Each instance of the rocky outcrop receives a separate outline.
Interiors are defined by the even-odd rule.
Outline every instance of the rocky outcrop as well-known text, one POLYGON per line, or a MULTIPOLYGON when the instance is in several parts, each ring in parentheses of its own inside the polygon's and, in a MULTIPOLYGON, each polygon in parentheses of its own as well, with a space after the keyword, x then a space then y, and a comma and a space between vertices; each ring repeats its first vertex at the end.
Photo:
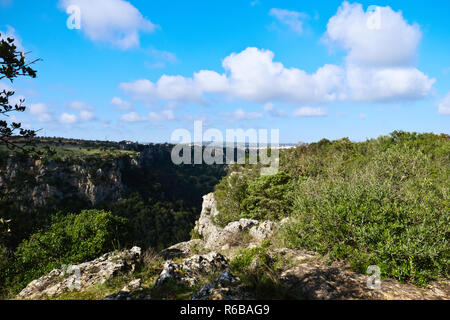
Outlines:
POLYGON ((218 215, 217 204, 213 193, 209 194, 204 196, 202 210, 199 218, 196 223, 194 230, 203 238, 206 248, 213 250, 225 249, 231 246, 235 246, 240 245, 243 237, 247 234, 249 235, 248 241, 257 243, 269 238, 270 238, 278 227, 278 224, 271 221, 258 222, 258 220, 248 219, 242 219, 230 223, 222 229, 214 223, 214 217, 218 215))
POLYGON ((199 277, 200 276, 222 271, 228 267, 228 261, 224 256, 215 252, 211 252, 204 255, 195 255, 186 259, 181 263, 176 263, 171 260, 165 262, 163 270, 155 282, 155 287, 161 286, 170 279, 188 286, 192 286, 198 283, 199 277))
POLYGON ((141 256, 141 250, 138 246, 131 249, 115 253, 108 253, 97 259, 77 265, 67 267, 53 270, 47 275, 33 281, 26 286, 19 294, 16 299, 37 299, 46 297, 48 298, 72 290, 83 290, 96 284, 100 284, 120 274, 130 273, 134 272, 136 264, 140 262, 141 256))

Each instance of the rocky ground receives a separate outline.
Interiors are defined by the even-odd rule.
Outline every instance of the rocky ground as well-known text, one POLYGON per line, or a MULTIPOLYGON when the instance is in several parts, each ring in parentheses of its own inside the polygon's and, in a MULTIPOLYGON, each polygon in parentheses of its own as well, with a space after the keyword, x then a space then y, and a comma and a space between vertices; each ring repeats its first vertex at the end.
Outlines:
POLYGON ((236 300, 261 298, 261 294, 258 290, 273 292, 284 298, 311 299, 450 299, 450 283, 446 280, 432 283, 427 288, 421 288, 408 284, 403 284, 391 279, 382 280, 379 289, 369 289, 368 284, 369 276, 352 272, 347 265, 340 263, 327 264, 324 258, 312 252, 284 248, 276 245, 273 239, 277 231, 288 219, 278 223, 245 219, 233 222, 222 229, 213 223, 213 217, 218 214, 213 193, 204 197, 201 215, 195 226, 195 231, 201 238, 177 244, 156 254, 142 253, 140 248, 135 247, 121 252, 106 254, 98 259, 65 269, 54 270, 47 275, 30 283, 16 298, 21 299, 41 299, 100 298, 109 300, 122 299, 156 299, 175 298, 199 300, 206 299, 217 299, 236 300), (264 252, 264 254, 253 258, 245 273, 236 268, 236 261, 244 261, 245 249, 250 252, 264 252), (251 281, 261 270, 269 275, 264 278, 268 285, 258 285, 251 281))

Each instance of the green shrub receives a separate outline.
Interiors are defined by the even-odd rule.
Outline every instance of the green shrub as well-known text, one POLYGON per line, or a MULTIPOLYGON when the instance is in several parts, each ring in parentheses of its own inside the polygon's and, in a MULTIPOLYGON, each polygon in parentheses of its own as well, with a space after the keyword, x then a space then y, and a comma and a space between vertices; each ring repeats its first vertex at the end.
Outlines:
POLYGON ((243 168, 243 170, 233 171, 217 185, 215 194, 218 202, 218 209, 221 214, 215 217, 215 221, 219 226, 224 226, 230 222, 239 220, 241 218, 248 218, 262 220, 278 220, 286 216, 291 211, 292 195, 290 194, 291 186, 290 182, 291 176, 285 172, 281 171, 274 175, 260 176, 258 168, 243 168))
POLYGON ((257 218, 280 218, 284 216, 294 216, 294 222, 285 227, 281 236, 287 246, 313 250, 334 259, 346 261, 357 271, 364 273, 369 265, 379 265, 383 276, 422 285, 434 279, 448 278, 450 254, 449 244, 450 234, 450 204, 448 194, 448 185, 450 169, 450 139, 449 135, 420 134, 394 131, 391 135, 356 143, 346 138, 335 141, 323 140, 313 144, 301 146, 280 152, 280 174, 272 177, 258 177, 247 167, 233 169, 240 172, 238 182, 228 175, 217 187, 219 212, 218 221, 227 221, 245 216, 257 218), (226 198, 236 187, 237 193, 232 200, 226 198))
POLYGON ((126 235, 125 219, 113 215, 109 212, 97 210, 86 210, 78 214, 58 215, 49 227, 32 235, 29 240, 24 240, 17 248, 14 257, 9 259, 1 267, 1 282, 6 284, 12 292, 16 293, 31 281, 47 273, 55 268, 59 268, 64 264, 74 264, 94 259, 104 253, 117 249, 119 243, 126 235))
POLYGON ((280 271, 278 267, 277 259, 269 255, 266 247, 264 245, 261 247, 256 247, 254 248, 241 250, 230 263, 231 271, 239 277, 243 285, 253 294, 255 299, 261 300, 268 299, 273 300, 290 299, 294 297, 288 288, 284 284, 280 282, 280 271))

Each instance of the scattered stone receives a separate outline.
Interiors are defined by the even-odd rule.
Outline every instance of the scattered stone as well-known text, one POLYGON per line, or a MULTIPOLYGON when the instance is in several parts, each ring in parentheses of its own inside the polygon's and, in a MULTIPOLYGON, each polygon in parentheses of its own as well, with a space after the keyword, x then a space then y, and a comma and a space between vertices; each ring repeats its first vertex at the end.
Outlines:
POLYGON ((185 285, 192 286, 198 282, 198 275, 204 275, 222 271, 228 267, 228 261, 224 256, 215 252, 211 252, 204 255, 196 255, 184 260, 181 264, 176 263, 171 260, 165 262, 163 270, 155 283, 155 288, 165 283, 168 279, 172 279, 178 282, 184 283, 185 285))
POLYGON ((122 289, 113 294, 106 297, 102 300, 150 300, 152 296, 142 293, 143 288, 142 287, 142 283, 141 279, 136 279, 134 280, 133 280, 122 289))
POLYGON ((206 284, 197 292, 192 296, 192 300, 240 300, 249 299, 251 296, 240 283, 240 279, 236 277, 228 270, 226 270, 218 276, 214 282, 206 284))

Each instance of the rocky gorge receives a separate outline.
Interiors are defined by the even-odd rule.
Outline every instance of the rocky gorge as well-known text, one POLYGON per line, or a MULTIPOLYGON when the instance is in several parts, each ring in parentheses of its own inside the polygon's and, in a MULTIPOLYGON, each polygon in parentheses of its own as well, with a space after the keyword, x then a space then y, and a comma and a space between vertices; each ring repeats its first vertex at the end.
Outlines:
POLYGON ((200 300, 228 300, 257 299, 261 297, 258 288, 249 283, 238 262, 244 257, 251 259, 246 266, 251 273, 257 274, 262 270, 270 275, 272 280, 287 297, 297 299, 389 299, 450 299, 450 283, 446 280, 436 281, 423 288, 389 279, 382 279, 379 289, 368 286, 369 276, 352 272, 347 264, 338 262, 328 263, 326 258, 312 252, 286 248, 277 239, 277 231, 290 221, 286 219, 279 222, 242 219, 230 223, 222 229, 214 223, 214 217, 219 214, 214 194, 211 193, 203 197, 202 211, 194 229, 198 238, 176 244, 159 252, 150 254, 142 253, 140 248, 136 247, 131 249, 107 254, 95 260, 71 267, 79 273, 68 274, 62 269, 55 269, 47 275, 33 281, 17 295, 15 299, 57 299, 74 297, 67 293, 76 292, 75 298, 93 297, 82 293, 116 278, 121 281, 105 290, 99 290, 94 298, 111 300, 118 299, 161 299, 161 293, 165 290, 176 290, 179 286, 185 288, 186 294, 176 298, 200 300), (278 266, 271 271, 266 268, 276 262, 278 266), (248 252, 263 252, 258 250, 263 250, 264 254, 248 255, 248 252), (145 270, 152 269, 151 273, 138 271, 143 266, 145 270), (74 289, 74 283, 79 284, 74 289))

